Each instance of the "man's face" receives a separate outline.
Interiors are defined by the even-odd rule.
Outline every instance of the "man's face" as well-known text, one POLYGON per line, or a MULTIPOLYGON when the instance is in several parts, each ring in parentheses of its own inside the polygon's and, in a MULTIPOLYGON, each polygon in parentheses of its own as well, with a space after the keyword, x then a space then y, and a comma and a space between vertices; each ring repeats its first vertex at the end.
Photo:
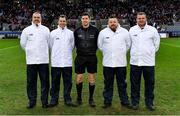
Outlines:
POLYGON ((115 32, 118 26, 118 22, 117 18, 109 18, 108 23, 109 28, 115 32))
POLYGON ((146 15, 137 15, 136 22, 137 20, 137 24, 141 27, 144 27, 147 21, 146 15))
POLYGON ((60 17, 58 23, 58 25, 62 28, 64 28, 67 24, 66 18, 65 17, 61 18, 63 17, 60 17))
POLYGON ((32 22, 35 24, 37 24, 41 23, 41 15, 38 13, 34 13, 36 14, 33 14, 32 18, 32 22))
POLYGON ((89 25, 90 21, 90 19, 88 15, 84 15, 84 17, 83 15, 81 19, 82 25, 83 27, 87 27, 89 25))

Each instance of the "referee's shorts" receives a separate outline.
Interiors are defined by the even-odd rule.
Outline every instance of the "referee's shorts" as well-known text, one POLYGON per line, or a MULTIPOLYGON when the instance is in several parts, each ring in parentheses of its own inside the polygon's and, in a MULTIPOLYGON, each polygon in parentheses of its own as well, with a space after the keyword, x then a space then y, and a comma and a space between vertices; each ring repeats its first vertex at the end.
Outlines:
POLYGON ((87 56, 83 55, 85 56, 79 55, 77 55, 75 59, 75 73, 80 74, 86 73, 85 72, 87 68, 87 72, 90 73, 96 73, 97 71, 97 56, 95 55, 85 55, 87 56))

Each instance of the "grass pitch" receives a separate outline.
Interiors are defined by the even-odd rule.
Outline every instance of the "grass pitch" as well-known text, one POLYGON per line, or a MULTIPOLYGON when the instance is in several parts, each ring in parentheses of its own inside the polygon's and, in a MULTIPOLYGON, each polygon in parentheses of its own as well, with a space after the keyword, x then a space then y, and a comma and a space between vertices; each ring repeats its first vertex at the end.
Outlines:
MULTIPOLYGON (((155 102, 156 110, 152 112, 153 111, 149 111, 145 108, 144 101, 144 82, 142 77, 141 92, 140 109, 136 111, 127 109, 120 106, 120 102, 117 91, 116 82, 114 85, 115 89, 114 90, 114 95, 112 104, 111 108, 105 110, 100 107, 103 105, 103 98, 102 94, 104 85, 103 83, 102 66, 102 55, 99 51, 97 52, 98 58, 98 71, 96 81, 95 100, 97 107, 93 108, 89 107, 88 102, 88 85, 87 76, 86 74, 84 79, 83 94, 83 105, 79 107, 75 108, 68 107, 64 105, 62 92, 63 94, 62 80, 61 83, 61 87, 59 104, 57 107, 45 109, 42 109, 40 99, 40 92, 38 88, 38 91, 37 106, 33 109, 26 109, 26 104, 27 106, 28 101, 26 93, 26 73, 25 56, 24 52, 20 47, 19 40, 10 40, 8 39, 4 40, 0 40, 0 114, 18 114, 16 115, 25 114, 31 114, 48 115, 61 114, 78 115, 76 114, 85 115, 83 114, 89 115, 93 115, 97 114, 102 115, 102 114, 107 115, 112 115, 114 114, 119 115, 126 114, 133 115, 137 115, 144 114, 149 115, 163 114, 180 115, 180 38, 175 39, 169 38, 171 39, 161 39, 160 49, 157 54, 156 58, 155 95, 155 102)), ((73 78, 72 99, 74 103, 76 99, 75 75, 73 71, 73 78)), ((127 91, 128 89, 128 95, 130 95, 129 66, 129 63, 128 65, 127 81, 128 86, 127 91)), ((41 85, 38 82, 38 87, 41 85)))

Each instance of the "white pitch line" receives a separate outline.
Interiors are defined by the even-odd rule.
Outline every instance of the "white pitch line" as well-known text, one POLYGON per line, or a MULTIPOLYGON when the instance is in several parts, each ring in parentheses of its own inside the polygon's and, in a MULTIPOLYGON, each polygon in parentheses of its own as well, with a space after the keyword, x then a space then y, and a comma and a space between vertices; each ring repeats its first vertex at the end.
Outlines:
POLYGON ((0 49, 0 51, 1 51, 14 48, 18 47, 20 45, 15 45, 17 46, 13 46, 0 49))
POLYGON ((161 44, 169 46, 174 47, 180 48, 180 46, 171 44, 166 43, 162 42, 161 43, 161 44))

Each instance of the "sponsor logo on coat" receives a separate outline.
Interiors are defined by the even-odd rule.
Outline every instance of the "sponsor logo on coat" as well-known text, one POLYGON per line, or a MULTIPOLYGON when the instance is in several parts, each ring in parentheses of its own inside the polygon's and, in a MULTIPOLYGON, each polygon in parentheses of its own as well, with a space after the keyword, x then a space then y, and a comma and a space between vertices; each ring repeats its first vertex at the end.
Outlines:
POLYGON ((29 36, 33 36, 33 33, 30 33, 29 36))

